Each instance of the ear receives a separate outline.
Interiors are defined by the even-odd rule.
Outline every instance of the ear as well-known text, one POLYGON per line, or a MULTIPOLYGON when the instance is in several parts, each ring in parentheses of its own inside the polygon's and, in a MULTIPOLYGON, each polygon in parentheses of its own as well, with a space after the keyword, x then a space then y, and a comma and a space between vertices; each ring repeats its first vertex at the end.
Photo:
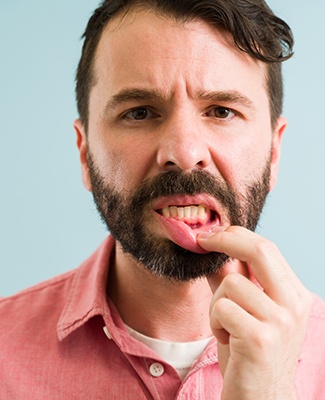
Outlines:
POLYGON ((89 170, 87 154, 88 148, 88 142, 86 133, 83 125, 79 118, 74 123, 74 127, 77 137, 77 145, 79 152, 79 156, 81 165, 82 177, 83 184, 85 188, 89 191, 92 191, 91 184, 89 170))
POLYGON ((278 173, 280 160, 281 147, 282 139, 283 134, 287 126, 287 121, 284 117, 280 117, 277 122, 275 129, 273 133, 272 142, 271 168, 270 189, 271 190, 275 187, 277 180, 278 173))

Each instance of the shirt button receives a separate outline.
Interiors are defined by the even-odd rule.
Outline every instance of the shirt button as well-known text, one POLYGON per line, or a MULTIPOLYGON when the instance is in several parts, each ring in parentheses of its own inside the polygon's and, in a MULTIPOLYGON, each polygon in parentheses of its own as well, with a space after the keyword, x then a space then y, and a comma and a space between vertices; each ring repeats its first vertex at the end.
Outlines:
POLYGON ((162 364, 158 363, 153 363, 152 365, 151 363, 150 370, 149 368, 150 374, 154 377, 158 377, 162 376, 164 372, 164 368, 162 364))

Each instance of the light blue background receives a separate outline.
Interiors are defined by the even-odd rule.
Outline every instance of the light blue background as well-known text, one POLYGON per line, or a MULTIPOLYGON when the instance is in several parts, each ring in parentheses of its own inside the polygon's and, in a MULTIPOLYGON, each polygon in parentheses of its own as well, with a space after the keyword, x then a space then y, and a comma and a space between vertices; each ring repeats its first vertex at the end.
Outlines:
MULTIPOLYGON (((98 4, 97 0, 0 0, 0 191, 0 296, 8 295, 45 279, 76 267, 95 249, 106 235, 89 194, 82 187, 74 131, 72 125, 76 115, 74 96, 74 75, 81 49, 80 37, 93 10, 98 4)), ((296 55, 285 66, 286 97, 284 114, 289 118, 289 126, 284 139, 281 168, 278 185, 270 197, 258 232, 275 241, 300 278, 308 288, 325 298, 325 263, 323 259, 325 218, 324 203, 325 147, 324 108, 325 74, 325 2, 321 0, 302 1, 292 0, 274 0, 269 3, 274 10, 292 26, 296 39, 296 55)))

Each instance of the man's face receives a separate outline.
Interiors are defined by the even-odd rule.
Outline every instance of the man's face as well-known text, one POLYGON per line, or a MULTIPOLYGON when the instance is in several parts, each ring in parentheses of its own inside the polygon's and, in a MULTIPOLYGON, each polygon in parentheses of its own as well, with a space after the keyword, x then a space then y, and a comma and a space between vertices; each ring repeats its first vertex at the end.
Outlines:
POLYGON ((254 230, 268 190, 273 186, 276 177, 281 135, 286 123, 281 118, 273 133, 270 124, 269 100, 266 90, 265 66, 249 58, 234 47, 228 34, 213 29, 203 22, 178 23, 149 12, 133 12, 122 20, 118 19, 111 22, 101 38, 97 51, 94 71, 97 82, 90 92, 89 125, 87 136, 78 120, 76 126, 85 186, 93 192, 97 206, 119 246, 152 271, 175 279, 186 280, 209 274, 222 266, 226 259, 224 255, 206 254, 195 241, 197 233, 234 225, 243 225, 254 230))

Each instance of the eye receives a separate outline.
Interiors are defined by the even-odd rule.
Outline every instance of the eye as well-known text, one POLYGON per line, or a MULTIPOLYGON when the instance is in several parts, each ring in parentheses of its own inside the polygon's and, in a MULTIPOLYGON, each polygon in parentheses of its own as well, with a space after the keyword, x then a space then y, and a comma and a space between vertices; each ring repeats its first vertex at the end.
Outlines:
POLYGON ((220 106, 217 106, 210 110, 206 115, 218 118, 219 119, 230 119, 236 115, 235 111, 232 110, 232 109, 220 106))
POLYGON ((137 121, 144 120, 150 118, 154 115, 147 107, 137 107, 139 108, 135 108, 127 112, 124 116, 124 118, 131 120, 135 120, 137 121))

